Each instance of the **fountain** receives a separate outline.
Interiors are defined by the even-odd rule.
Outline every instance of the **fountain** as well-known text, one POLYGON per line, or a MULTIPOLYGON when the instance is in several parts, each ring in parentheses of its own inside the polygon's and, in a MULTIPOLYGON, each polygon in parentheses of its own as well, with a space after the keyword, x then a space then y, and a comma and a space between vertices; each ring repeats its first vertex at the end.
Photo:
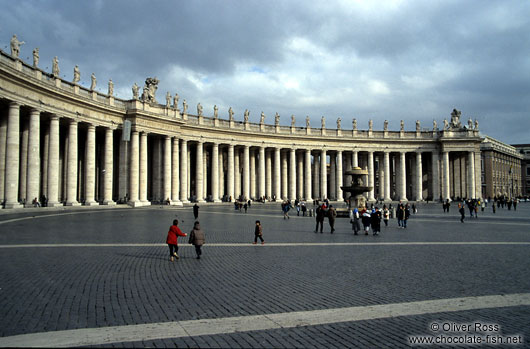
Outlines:
POLYGON ((368 175, 368 171, 364 170, 359 167, 355 167, 351 169, 346 171, 345 174, 352 176, 352 181, 350 186, 342 186, 341 189, 345 192, 351 193, 348 203, 349 207, 363 208, 366 207, 366 199, 363 193, 370 191, 374 188, 370 186, 365 186, 363 182, 361 176, 368 175))

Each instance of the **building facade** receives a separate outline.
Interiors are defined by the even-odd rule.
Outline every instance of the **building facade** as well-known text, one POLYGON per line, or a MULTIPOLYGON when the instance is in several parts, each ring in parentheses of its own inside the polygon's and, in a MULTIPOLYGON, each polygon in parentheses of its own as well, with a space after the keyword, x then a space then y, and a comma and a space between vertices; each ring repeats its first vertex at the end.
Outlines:
POLYGON ((446 120, 440 129, 434 121, 433 128, 421 129, 418 121, 414 131, 405 131, 403 120, 398 131, 389 130, 387 121, 382 130, 373 130, 373 122, 369 121, 367 130, 357 129, 357 120, 353 119, 349 129, 342 129, 340 117, 332 129, 328 128, 324 116, 319 128, 310 127, 308 119, 305 127, 296 126, 293 118, 290 126, 280 126, 277 113, 272 124, 266 123, 263 113, 259 123, 250 123, 247 110, 242 121, 236 121, 231 107, 225 120, 215 106, 212 116, 205 116, 199 103, 195 116, 189 112, 185 99, 180 110, 177 96, 166 95, 165 105, 156 102, 157 79, 147 79, 142 94, 136 84, 132 89, 132 99, 126 100, 113 96, 113 82, 109 81, 107 95, 95 91, 95 76, 89 89, 79 85, 79 70, 74 71, 74 80, 70 82, 60 78, 58 64, 55 59, 52 74, 38 68, 38 58, 31 66, 13 54, 0 51, 0 197, 6 209, 30 205, 35 198, 47 201, 49 206, 66 205, 112 205, 118 202, 126 202, 133 206, 149 205, 153 201, 167 201, 176 205, 192 201, 232 201, 236 199, 317 199, 344 200, 341 186, 351 180, 345 173, 347 168, 359 166, 368 170, 367 183, 374 188, 367 196, 368 200, 435 200, 459 197, 481 197, 481 141, 477 121, 462 126, 459 112, 454 109, 450 122, 446 120))
POLYGON ((517 144, 513 145, 519 152, 523 156, 521 164, 521 172, 522 192, 522 196, 530 197, 530 144, 517 144))
POLYGON ((514 146, 506 144, 486 135, 481 145, 482 169, 483 182, 482 191, 482 197, 487 198, 491 198, 503 196, 510 198, 517 197, 522 195, 522 190, 521 161, 523 157, 514 146))

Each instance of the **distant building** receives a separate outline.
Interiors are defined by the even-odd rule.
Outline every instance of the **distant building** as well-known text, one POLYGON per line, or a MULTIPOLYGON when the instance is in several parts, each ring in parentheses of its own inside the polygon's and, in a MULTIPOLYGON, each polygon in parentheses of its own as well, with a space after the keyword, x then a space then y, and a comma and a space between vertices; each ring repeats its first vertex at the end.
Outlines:
POLYGON ((504 143, 486 135, 481 144, 482 194, 484 198, 499 196, 503 195, 508 197, 521 196, 523 192, 523 183, 521 170, 523 157, 515 147, 504 143))
POLYGON ((522 196, 530 196, 530 144, 515 144, 514 146, 523 156, 521 167, 522 187, 522 196))

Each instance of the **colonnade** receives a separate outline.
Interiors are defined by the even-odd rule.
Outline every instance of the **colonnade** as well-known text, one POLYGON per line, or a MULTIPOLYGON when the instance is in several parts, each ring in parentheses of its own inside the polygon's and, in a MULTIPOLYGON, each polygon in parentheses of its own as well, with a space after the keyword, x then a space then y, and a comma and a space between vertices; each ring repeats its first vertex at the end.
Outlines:
POLYGON ((5 106, 0 122, 0 196, 7 209, 30 205, 35 197, 42 202, 45 196, 48 206, 69 205, 113 205, 117 202, 127 202, 133 206, 149 205, 152 201, 180 204, 192 201, 231 201, 239 199, 294 200, 326 199, 341 201, 345 199, 341 187, 350 184, 351 178, 345 171, 357 166, 367 169, 368 174, 363 180, 373 188, 367 195, 368 200, 430 200, 476 196, 476 165, 480 158, 473 152, 430 151, 372 150, 363 144, 313 148, 275 142, 254 144, 247 141, 198 139, 180 134, 157 134, 134 127, 127 142, 122 139, 122 131, 40 111, 10 101, 5 106))

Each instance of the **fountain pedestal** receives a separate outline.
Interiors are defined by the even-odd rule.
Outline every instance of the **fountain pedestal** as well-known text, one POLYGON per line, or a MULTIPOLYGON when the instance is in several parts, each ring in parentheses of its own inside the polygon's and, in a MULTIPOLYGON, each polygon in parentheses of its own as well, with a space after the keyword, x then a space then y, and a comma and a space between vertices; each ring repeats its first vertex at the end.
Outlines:
POLYGON ((362 209, 366 207, 366 202, 367 200, 363 193, 371 191, 374 188, 370 186, 365 186, 362 180, 362 176, 368 175, 368 171, 364 170, 359 167, 355 167, 345 172, 346 175, 352 175, 352 181, 350 186, 342 186, 341 189, 345 193, 351 193, 348 203, 350 208, 354 207, 362 209))

